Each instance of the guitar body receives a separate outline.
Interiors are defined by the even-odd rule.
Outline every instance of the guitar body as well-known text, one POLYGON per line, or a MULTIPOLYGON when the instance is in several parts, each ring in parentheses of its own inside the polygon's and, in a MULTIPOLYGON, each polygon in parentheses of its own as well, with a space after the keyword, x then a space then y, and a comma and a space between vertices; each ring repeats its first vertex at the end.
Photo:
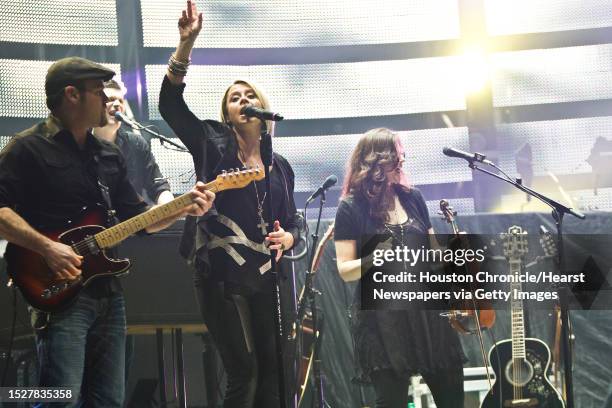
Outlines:
POLYGON ((489 361, 495 373, 496 380, 494 385, 482 402, 481 408, 536 407, 561 408, 565 406, 561 396, 548 380, 546 375, 550 364, 550 350, 544 342, 535 338, 525 338, 525 353, 526 359, 521 365, 520 375, 516 375, 516 381, 521 396, 515 400, 514 392, 512 367, 513 363, 512 350, 512 339, 506 339, 495 344, 489 353, 489 361), (501 380, 501 398, 499 392, 501 380), (501 362, 501 368, 497 362, 501 362))
MULTIPOLYGON (((116 260, 108 258, 102 249, 91 247, 95 250, 79 252, 84 256, 81 268, 82 274, 80 278, 72 281, 54 278, 51 270, 42 256, 35 252, 11 243, 7 246, 6 255, 8 273, 21 292, 26 301, 34 308, 46 312, 56 312, 64 309, 74 302, 82 288, 98 277, 119 275, 127 270, 130 266, 130 261, 126 259, 116 260)), ((65 224, 71 229, 51 231, 38 231, 50 239, 69 245, 73 245, 80 242, 88 242, 87 237, 91 237, 105 229, 99 225, 104 223, 103 212, 99 210, 89 211, 85 210, 78 222, 69 221, 65 224)))

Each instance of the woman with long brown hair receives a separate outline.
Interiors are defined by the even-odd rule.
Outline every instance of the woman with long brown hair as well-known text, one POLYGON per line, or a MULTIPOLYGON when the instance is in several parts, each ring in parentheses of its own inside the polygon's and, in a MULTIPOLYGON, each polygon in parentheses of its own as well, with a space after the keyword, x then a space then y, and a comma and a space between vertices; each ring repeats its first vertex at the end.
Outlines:
MULTIPOLYGON (((377 397, 376 408, 406 408, 410 376, 420 373, 428 384, 438 408, 463 407, 463 374, 462 363, 463 355, 457 334, 451 328, 447 321, 443 320, 436 311, 418 309, 396 310, 360 310, 360 286, 355 293, 352 324, 358 379, 373 383, 377 397)), ((371 254, 361 253, 362 238, 376 234, 391 235, 393 244, 400 245, 409 234, 434 234, 425 202, 419 190, 409 186, 403 168, 405 160, 403 147, 397 134, 388 129, 380 128, 368 131, 360 139, 348 162, 342 197, 335 220, 335 243, 338 269, 343 281, 359 280, 372 261, 371 254)))
MULTIPOLYGON (((228 190, 218 193, 215 208, 208 216, 187 224, 181 252, 192 261, 196 268, 194 280, 202 315, 220 353, 227 375, 224 407, 250 408, 255 407, 277 407, 280 403, 275 346, 274 300, 272 289, 275 282, 270 272, 270 250, 277 250, 277 260, 298 241, 295 204, 293 198, 294 174, 286 159, 275 153, 269 170, 273 198, 274 232, 267 233, 264 220, 271 218, 266 208, 269 201, 263 180, 254 182, 242 189, 228 190)), ((160 113, 191 153, 194 162, 197 179, 207 181, 213 179, 224 170, 247 167, 264 168, 260 151, 260 129, 263 124, 259 119, 245 116, 241 110, 249 104, 269 111, 270 107, 265 95, 250 81, 237 80, 227 88, 221 102, 221 120, 199 120, 188 108, 183 97, 184 79, 189 67, 191 50, 202 27, 202 14, 198 12, 194 2, 189 1, 178 23, 180 40, 176 50, 170 58, 167 74, 163 81, 159 103, 160 113)), ((268 133, 272 130, 268 122, 268 133)))

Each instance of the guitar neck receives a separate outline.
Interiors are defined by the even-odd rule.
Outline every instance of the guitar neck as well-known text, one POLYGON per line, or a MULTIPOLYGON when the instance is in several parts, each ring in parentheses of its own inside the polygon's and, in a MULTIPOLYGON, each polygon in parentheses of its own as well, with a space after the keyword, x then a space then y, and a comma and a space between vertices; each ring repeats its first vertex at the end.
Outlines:
POLYGON ((519 279, 521 271, 521 263, 520 258, 516 260, 510 260, 510 274, 515 278, 511 285, 511 294, 512 298, 511 307, 511 318, 512 340, 512 353, 513 359, 522 359, 526 357, 525 348, 524 317, 523 308, 523 300, 514 295, 519 294, 522 290, 522 285, 519 279))
MULTIPOLYGON (((98 245, 101 249, 108 248, 116 245, 135 233, 161 221, 175 215, 183 210, 183 209, 194 202, 190 193, 186 193, 171 201, 162 205, 153 208, 141 214, 98 233, 94 237, 98 245)), ((217 185, 215 181, 205 184, 206 189, 216 193, 217 191, 217 185)))

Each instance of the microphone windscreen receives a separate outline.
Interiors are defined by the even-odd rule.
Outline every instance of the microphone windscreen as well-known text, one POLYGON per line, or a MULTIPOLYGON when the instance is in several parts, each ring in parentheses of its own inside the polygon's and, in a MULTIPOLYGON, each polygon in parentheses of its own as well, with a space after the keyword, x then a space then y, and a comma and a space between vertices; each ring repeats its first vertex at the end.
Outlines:
POLYGON ((336 175, 330 175, 325 181, 323 185, 323 188, 326 189, 336 184, 338 180, 336 175))

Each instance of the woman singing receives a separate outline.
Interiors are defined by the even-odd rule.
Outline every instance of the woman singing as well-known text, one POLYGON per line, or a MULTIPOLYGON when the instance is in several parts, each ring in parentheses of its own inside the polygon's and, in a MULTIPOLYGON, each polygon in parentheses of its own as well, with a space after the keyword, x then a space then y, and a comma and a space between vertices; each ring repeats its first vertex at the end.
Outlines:
MULTIPOLYGON (((352 325, 358 374, 358 378, 372 382, 376 393, 376 408, 403 408, 407 407, 407 394, 410 376, 420 373, 428 384, 438 408, 463 407, 463 375, 462 362, 463 356, 458 337, 447 322, 440 317, 438 312, 418 309, 400 310, 360 310, 360 291, 358 287, 354 301, 354 321, 352 325)), ((344 281, 360 280, 362 264, 367 265, 371 254, 360 254, 362 238, 369 234, 389 234, 396 245, 401 245, 409 234, 433 234, 425 202, 419 190, 408 186, 403 167, 405 161, 404 150, 398 136, 388 129, 380 128, 369 131, 361 137, 348 163, 342 197, 335 220, 335 241, 338 270, 344 281)))
MULTIPOLYGON (((270 272, 270 250, 277 250, 277 259, 298 240, 293 194, 294 176, 291 166, 281 155, 274 154, 270 173, 274 217, 273 232, 267 233, 264 222, 270 218, 266 208, 268 201, 264 180, 252 183, 243 189, 227 190, 217 194, 216 210, 194 222, 189 222, 183 239, 182 252, 192 260, 196 268, 195 285, 203 318, 219 350, 227 375, 224 407, 279 407, 278 378, 275 348, 274 308, 276 304, 272 291, 274 280, 270 272)), ((221 102, 221 121, 198 119, 188 108, 183 98, 184 80, 189 65, 191 51, 202 26, 202 14, 197 12, 196 5, 189 1, 178 22, 180 39, 177 49, 170 59, 167 74, 163 81, 159 103, 160 113, 191 153, 198 180, 210 181, 224 170, 257 166, 263 170, 262 156, 260 152, 260 128, 262 123, 259 119, 247 117, 240 112, 244 106, 251 105, 269 110, 268 101, 256 86, 247 81, 237 80, 227 88, 221 102)))

